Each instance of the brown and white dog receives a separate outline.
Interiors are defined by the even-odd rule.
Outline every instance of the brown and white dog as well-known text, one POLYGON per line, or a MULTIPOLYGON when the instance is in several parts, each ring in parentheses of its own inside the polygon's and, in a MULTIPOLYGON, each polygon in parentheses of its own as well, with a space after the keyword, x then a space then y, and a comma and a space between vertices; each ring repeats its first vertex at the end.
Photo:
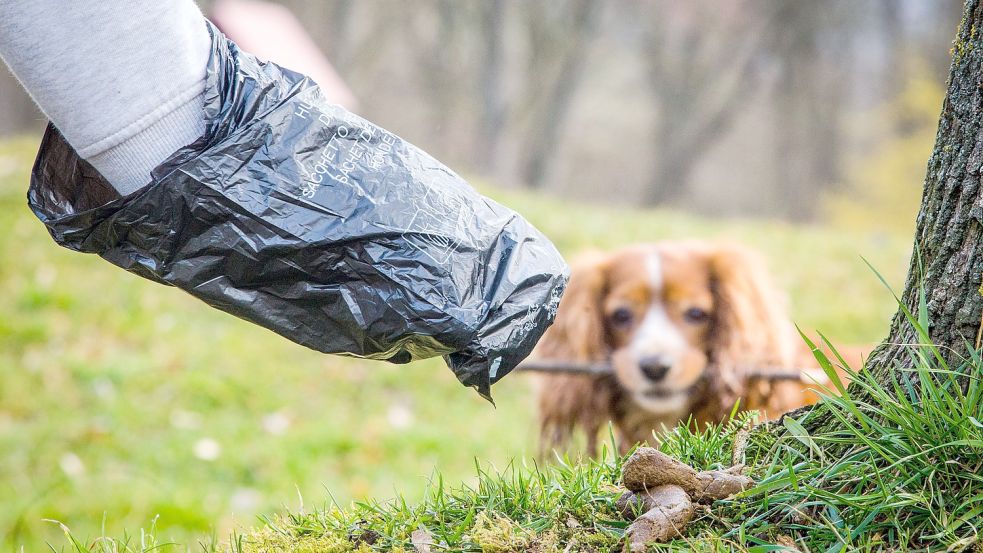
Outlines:
POLYGON ((598 434, 611 421, 617 430, 622 450, 653 437, 652 433, 691 419, 696 426, 723 421, 740 398, 742 409, 760 410, 765 417, 773 417, 819 399, 801 380, 760 378, 760 371, 818 366, 787 316, 781 296, 769 278, 763 260, 748 250, 733 244, 686 241, 669 241, 628 247, 608 254, 590 254, 574 265, 571 279, 553 324, 536 349, 537 360, 611 363, 613 375, 596 376, 553 374, 542 377, 539 395, 541 450, 565 448, 578 427, 586 433, 588 452, 595 453, 598 434))

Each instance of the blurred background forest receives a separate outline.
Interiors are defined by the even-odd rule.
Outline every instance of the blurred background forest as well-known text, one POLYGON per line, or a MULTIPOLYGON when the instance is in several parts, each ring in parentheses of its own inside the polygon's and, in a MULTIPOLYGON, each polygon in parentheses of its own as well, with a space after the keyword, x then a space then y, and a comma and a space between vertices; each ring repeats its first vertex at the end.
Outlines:
MULTIPOLYGON (((855 202, 898 201, 869 181, 859 161, 898 165, 889 169, 909 183, 920 180, 924 156, 911 152, 911 139, 930 144, 961 3, 957 0, 727 0, 688 2, 661 0, 565 0, 527 2, 503 0, 330 1, 284 0, 356 95, 359 114, 407 138, 463 174, 486 176, 503 186, 536 188, 553 194, 631 205, 670 205, 712 215, 766 216, 800 221, 822 218, 827 199, 844 191, 855 192, 855 202), (902 167, 912 155, 913 167, 902 167)), ((9 74, 0 75, 0 136, 40 127, 38 113, 9 74)), ((910 210, 896 214, 910 220, 910 210)))
MULTIPOLYGON (((526 216, 570 258, 582 250, 669 238, 727 237, 761 250, 790 300, 793 318, 806 332, 818 328, 837 341, 868 344, 883 338, 894 301, 860 259, 861 254, 895 286, 904 278, 925 167, 932 146, 961 2, 957 0, 284 0, 354 94, 359 114, 421 146, 495 198, 526 216)), ((288 507, 403 495, 419 498, 435 469, 449 485, 473 481, 475 467, 525 462, 537 448, 532 379, 513 375, 495 388, 496 409, 460 385, 438 359, 401 366, 324 356, 202 305, 189 296, 118 270, 99 259, 57 248, 25 204, 25 191, 43 120, 11 75, 0 69, 0 454, 0 551, 33 551, 64 539, 52 519, 64 522, 82 539, 156 524, 162 538, 190 546, 288 507)))

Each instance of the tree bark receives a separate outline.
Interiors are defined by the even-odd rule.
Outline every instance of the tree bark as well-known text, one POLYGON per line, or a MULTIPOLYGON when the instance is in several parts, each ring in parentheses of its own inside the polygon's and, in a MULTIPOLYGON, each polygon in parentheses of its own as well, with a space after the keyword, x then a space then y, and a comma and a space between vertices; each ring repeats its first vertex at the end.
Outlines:
MULTIPOLYGON (((929 161, 914 240, 914 249, 901 301, 913 313, 919 313, 919 291, 924 289, 926 296, 925 315, 930 324, 928 331, 930 338, 953 369, 959 367, 969 348, 976 347, 983 309, 980 287, 983 270, 983 190, 981 184, 983 157, 983 25, 983 5, 980 0, 967 0, 953 51, 953 58, 935 146, 929 161)), ((899 376, 898 369, 912 367, 909 345, 922 342, 900 308, 892 320, 888 336, 867 361, 865 370, 869 371, 881 382, 886 384, 899 376)), ((806 425, 812 431, 832 424, 829 417, 817 416, 806 425)))

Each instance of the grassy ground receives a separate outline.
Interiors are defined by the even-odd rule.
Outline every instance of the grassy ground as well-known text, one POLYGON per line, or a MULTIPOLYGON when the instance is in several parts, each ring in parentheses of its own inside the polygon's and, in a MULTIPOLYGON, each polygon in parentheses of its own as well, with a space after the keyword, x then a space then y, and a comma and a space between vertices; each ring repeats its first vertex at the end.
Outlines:
MULTIPOLYGON (((983 406, 983 361, 975 351, 959 366, 946 365, 932 346, 911 348, 918 367, 886 388, 867 373, 851 375, 866 399, 853 397, 837 382, 842 394, 829 396, 826 406, 840 423, 838 430, 811 434, 802 426, 806 417, 784 420, 769 433, 745 433, 746 417, 697 434, 679 427, 662 443, 662 450, 700 469, 725 469, 737 454, 758 484, 734 498, 700 507, 685 536, 667 544, 652 545, 649 551, 768 552, 912 551, 983 552, 979 523, 983 510, 983 425, 978 418, 983 406), (747 441, 743 454, 731 453, 741 433, 747 441), (956 374, 972 375, 968 381, 959 381, 956 374)), ((422 501, 361 502, 345 507, 334 505, 289 511, 223 543, 205 543, 203 550, 235 553, 417 551, 416 544, 433 543, 430 550, 498 552, 623 552, 626 525, 615 509, 622 458, 604 456, 601 460, 572 464, 565 460, 545 466, 511 465, 501 472, 478 471, 475 485, 447 487, 437 474, 422 501)), ((153 536, 140 539, 71 543, 76 553, 150 552, 159 548, 153 536)), ((827 374, 836 378, 827 358, 827 374)))
MULTIPOLYGON (((44 519, 60 520, 83 542, 100 535, 139 535, 139 529, 155 526, 156 540, 194 546, 200 540, 256 525, 256 517, 304 510, 290 528, 327 527, 329 515, 349 525, 354 512, 312 511, 311 506, 401 495, 420 510, 432 475, 438 470, 448 487, 503 485, 528 472, 513 473, 504 480, 475 477, 475 457, 486 467, 521 465, 534 449, 533 404, 529 381, 517 375, 496 386, 497 410, 458 384, 439 361, 399 367, 323 356, 208 308, 180 292, 146 282, 96 258, 58 249, 26 208, 24 196, 35 144, 28 140, 0 143, 0 506, 0 551, 40 550, 44 543, 66 544, 61 527, 44 519)), ((712 221, 668 212, 609 209, 490 188, 487 193, 518 209, 558 243, 564 253, 672 237, 724 237, 744 242, 766 253, 778 280, 789 290, 795 319, 806 329, 820 328, 839 341, 866 342, 881 338, 893 309, 891 300, 858 257, 863 254, 895 283, 902 281, 910 236, 847 233, 833 229, 762 222, 712 221)), ((606 519, 609 491, 595 484, 611 481, 612 464, 578 467, 542 480, 547 493, 537 507, 557 513, 567 489, 599 494, 575 520, 606 519), (564 478, 577 484, 553 486, 564 478)), ((490 501, 506 496, 496 487, 472 501, 490 501)), ((514 524, 487 517, 477 522, 493 529, 514 524)), ((523 521, 515 531, 526 534, 531 528, 523 521)))
MULTIPOLYGON (((679 427, 661 445, 662 450, 699 469, 724 469, 739 460, 758 484, 734 498, 701 508, 685 536, 670 543, 650 546, 651 551, 744 551, 750 553, 816 551, 983 551, 983 422, 983 357, 971 350, 958 365, 947 365, 932 345, 909 347, 917 367, 885 386, 868 373, 851 373, 853 395, 843 387, 829 358, 821 356, 824 369, 834 381, 823 406, 840 422, 836 429, 810 434, 806 429, 809 413, 784 419, 768 432, 745 433, 750 415, 698 434, 679 427), (744 447, 734 447, 742 433, 744 447)), ((431 542, 449 551, 517 552, 623 551, 626 525, 615 509, 622 457, 576 464, 563 461, 551 466, 510 466, 505 472, 490 474, 479 469, 476 486, 445 490, 441 480, 435 483, 423 501, 413 505, 395 501, 285 513, 223 546, 234 553, 262 553, 272 551, 414 551, 414 532, 423 532, 431 542)), ((928 320, 909 319, 927 341, 928 320)))
MULTIPOLYGON (((951 367, 932 359, 937 352, 927 347, 912 349, 923 360, 909 376, 922 386, 885 389, 866 373, 856 379, 870 398, 862 401, 847 395, 829 398, 830 408, 842 425, 838 430, 810 435, 797 420, 788 419, 771 434, 753 434, 743 459, 758 485, 734 498, 701 508, 685 537, 649 549, 653 551, 744 551, 754 553, 774 551, 983 551, 983 426, 977 418, 983 408, 983 360, 974 352, 963 366, 951 367), (975 375, 963 389, 952 373, 975 375)), ((234 553, 262 553, 272 551, 414 551, 413 532, 425 531, 431 541, 449 551, 517 552, 622 551, 626 525, 614 507, 622 458, 588 463, 514 467, 496 475, 480 472, 477 486, 445 490, 439 481, 423 501, 414 505, 396 501, 284 514, 230 542, 226 548, 234 553)), ((679 428, 661 446, 663 450, 700 469, 720 469, 731 465, 732 445, 745 423, 740 419, 697 435, 679 428)))

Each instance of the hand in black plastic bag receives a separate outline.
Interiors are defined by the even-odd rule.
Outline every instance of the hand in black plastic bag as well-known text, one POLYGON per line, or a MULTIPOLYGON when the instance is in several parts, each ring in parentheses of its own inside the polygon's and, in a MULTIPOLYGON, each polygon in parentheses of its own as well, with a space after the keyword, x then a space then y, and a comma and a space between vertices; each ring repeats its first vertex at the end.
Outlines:
POLYGON ((517 213, 479 195, 457 175, 411 144, 323 99, 316 84, 305 77, 248 55, 211 27, 213 41, 206 88, 207 131, 201 139, 176 153, 154 170, 151 184, 122 198, 49 125, 34 168, 28 203, 59 245, 96 254, 134 273, 184 290, 215 307, 258 324, 315 350, 402 363, 442 354, 461 382, 490 399, 490 387, 527 355, 553 319, 569 270, 551 243, 517 213))

